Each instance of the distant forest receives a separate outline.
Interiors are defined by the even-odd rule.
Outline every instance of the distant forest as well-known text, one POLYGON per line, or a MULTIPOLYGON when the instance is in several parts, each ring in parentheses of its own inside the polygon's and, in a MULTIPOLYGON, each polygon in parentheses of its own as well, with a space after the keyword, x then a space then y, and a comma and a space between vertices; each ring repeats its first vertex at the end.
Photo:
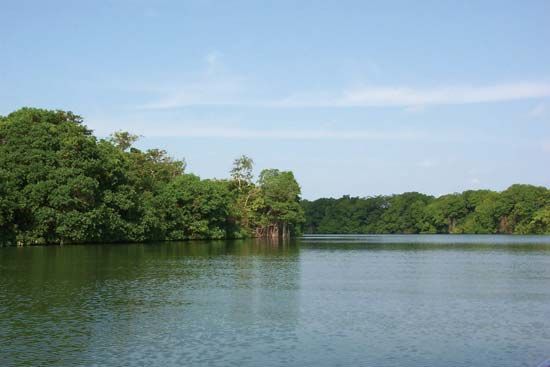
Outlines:
POLYGON ((312 201, 302 201, 306 219, 304 226, 304 233, 331 234, 354 234, 398 233, 411 234, 419 233, 517 234, 550 234, 550 190, 544 187, 516 184, 501 192, 486 190, 474 190, 434 197, 415 192, 411 192, 389 196, 378 196, 365 198, 345 196, 339 199, 325 198, 312 201))
POLYGON ((133 146, 139 137, 123 131, 114 132, 108 139, 97 139, 84 124, 81 117, 70 112, 23 108, 0 118, 0 245, 22 245, 100 242, 131 242, 258 237, 280 238, 312 233, 550 233, 550 189, 526 185, 514 185, 500 193, 484 190, 434 197, 414 192, 397 195, 360 198, 345 196, 339 199, 300 200, 301 189, 292 172, 264 168, 256 179, 253 175, 253 160, 246 156, 236 158, 227 179, 202 179, 185 171, 185 161, 172 158, 162 149, 139 150, 133 146))

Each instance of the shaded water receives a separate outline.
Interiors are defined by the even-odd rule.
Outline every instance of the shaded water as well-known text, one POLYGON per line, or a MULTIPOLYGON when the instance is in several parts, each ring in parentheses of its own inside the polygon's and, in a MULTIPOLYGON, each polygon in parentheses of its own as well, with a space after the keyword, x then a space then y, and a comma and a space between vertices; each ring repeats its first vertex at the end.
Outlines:
POLYGON ((147 366, 193 365, 232 366, 534 366, 550 356, 550 237, 532 236, 308 236, 298 241, 276 244, 258 240, 178 243, 15 248, 0 248, 0 366, 142 365, 147 366))

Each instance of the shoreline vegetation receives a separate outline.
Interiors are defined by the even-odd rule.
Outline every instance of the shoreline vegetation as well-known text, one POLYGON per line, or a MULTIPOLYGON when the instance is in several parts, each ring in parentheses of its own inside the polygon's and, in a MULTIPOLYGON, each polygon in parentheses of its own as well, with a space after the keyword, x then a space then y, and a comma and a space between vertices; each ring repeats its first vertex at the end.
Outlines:
POLYGON ((243 155, 235 160, 228 179, 202 179, 185 171, 185 161, 172 158, 162 149, 141 150, 132 146, 139 137, 119 130, 106 139, 97 139, 84 124, 81 117, 70 112, 28 108, 22 108, 0 119, 0 245, 27 245, 81 243, 174 241, 197 239, 288 238, 302 233, 319 234, 431 233, 550 234, 550 189, 529 185, 514 185, 500 193, 488 190, 478 190, 435 197, 414 192, 396 195, 361 198, 347 196, 337 199, 300 200, 301 189, 292 172, 275 169, 263 169, 256 180, 253 175, 253 159, 243 155))
POLYGON ((300 203, 304 209, 306 221, 303 226, 304 233, 309 234, 524 234, 550 234, 550 190, 544 187, 521 184, 515 184, 501 192, 486 190, 471 190, 436 197, 415 192, 386 196, 378 196, 365 198, 345 196, 338 199, 324 198, 312 201, 304 200, 300 203))
POLYGON ((97 139, 84 124, 81 117, 69 112, 27 108, 22 108, 0 119, 0 244, 11 245, 55 244, 101 242, 139 242, 258 237, 285 238, 298 234, 305 219, 300 202, 300 188, 292 172, 269 169, 263 169, 255 182, 253 175, 253 160, 245 156, 236 159, 228 179, 203 179, 185 172, 185 161, 173 159, 163 149, 140 150, 132 146, 139 137, 123 131, 114 132, 109 139, 97 139))

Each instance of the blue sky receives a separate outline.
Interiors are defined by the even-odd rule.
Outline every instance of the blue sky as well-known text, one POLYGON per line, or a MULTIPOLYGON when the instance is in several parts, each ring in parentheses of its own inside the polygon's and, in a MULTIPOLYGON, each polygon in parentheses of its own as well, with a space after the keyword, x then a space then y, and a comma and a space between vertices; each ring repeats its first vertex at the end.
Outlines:
POLYGON ((186 158, 189 171, 204 177, 227 177, 233 158, 245 153, 255 159, 257 170, 270 167, 294 170, 305 198, 348 194, 362 196, 417 191, 435 194, 482 188, 501 190, 516 182, 549 186, 550 182, 550 1, 305 1, 1 1, 0 12, 0 115, 24 106, 72 110, 85 118, 86 124, 102 137, 116 130, 127 130, 143 135, 139 148, 161 147, 177 158, 186 158))

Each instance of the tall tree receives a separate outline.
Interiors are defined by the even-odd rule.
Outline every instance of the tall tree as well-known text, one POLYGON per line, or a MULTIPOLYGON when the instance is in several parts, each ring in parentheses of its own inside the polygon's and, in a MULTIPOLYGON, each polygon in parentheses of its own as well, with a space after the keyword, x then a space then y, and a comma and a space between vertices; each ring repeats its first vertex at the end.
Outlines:
POLYGON ((246 155, 243 155, 238 158, 234 160, 233 166, 230 172, 231 178, 236 184, 239 191, 246 187, 251 185, 253 178, 253 171, 254 161, 246 155))
POLYGON ((305 221, 303 209, 299 203, 301 190, 292 172, 288 171, 280 171, 276 169, 266 169, 261 172, 258 183, 263 197, 264 203, 263 207, 259 208, 260 221, 260 226, 257 232, 259 236, 265 236, 274 237, 278 236, 287 237, 294 233, 299 232, 301 224, 305 221))
POLYGON ((109 139, 115 146, 123 151, 127 151, 137 140, 139 140, 140 136, 130 133, 126 131, 117 131, 112 133, 109 139))
POLYGON ((233 166, 230 172, 231 183, 231 187, 234 197, 233 204, 231 210, 230 223, 240 223, 240 236, 248 236, 252 235, 255 225, 254 223, 255 219, 254 215, 255 209, 260 205, 261 200, 259 188, 253 184, 253 171, 254 163, 252 159, 245 155, 243 155, 234 160, 233 166))

